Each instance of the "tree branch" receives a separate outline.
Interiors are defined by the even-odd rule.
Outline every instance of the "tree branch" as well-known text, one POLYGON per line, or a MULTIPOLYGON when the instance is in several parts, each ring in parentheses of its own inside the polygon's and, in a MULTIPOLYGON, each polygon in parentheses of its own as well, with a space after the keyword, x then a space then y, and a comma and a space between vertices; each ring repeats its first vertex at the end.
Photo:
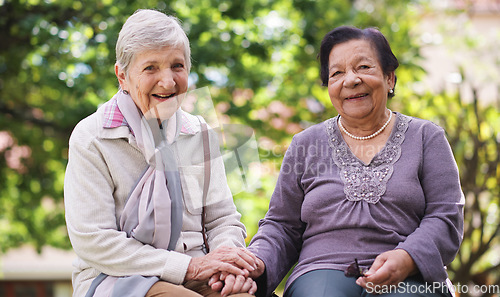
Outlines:
POLYGON ((9 108, 4 104, 0 101, 0 114, 3 114, 9 117, 15 121, 22 122, 27 122, 39 127, 44 128, 50 128, 62 136, 69 136, 73 128, 62 127, 54 122, 48 121, 41 119, 35 118, 32 114, 33 109, 28 107, 28 111, 21 112, 14 109, 9 108))

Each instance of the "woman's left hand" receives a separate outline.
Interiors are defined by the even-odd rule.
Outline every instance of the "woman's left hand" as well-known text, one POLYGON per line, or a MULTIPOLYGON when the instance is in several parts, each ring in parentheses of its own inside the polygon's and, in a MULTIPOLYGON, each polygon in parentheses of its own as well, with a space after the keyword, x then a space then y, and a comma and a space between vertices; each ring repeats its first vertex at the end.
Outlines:
POLYGON ((233 247, 226 247, 222 246, 201 257, 192 258, 189 264, 184 281, 192 280, 207 281, 211 276, 220 272, 224 272, 239 275, 243 275, 246 279, 252 271, 257 270, 257 257, 245 248, 233 247))
POLYGON ((356 282, 357 284, 371 292, 375 293, 387 286, 396 285, 418 271, 416 264, 408 253, 402 249, 397 249, 385 252, 376 257, 374 262, 364 277, 359 277, 356 282))

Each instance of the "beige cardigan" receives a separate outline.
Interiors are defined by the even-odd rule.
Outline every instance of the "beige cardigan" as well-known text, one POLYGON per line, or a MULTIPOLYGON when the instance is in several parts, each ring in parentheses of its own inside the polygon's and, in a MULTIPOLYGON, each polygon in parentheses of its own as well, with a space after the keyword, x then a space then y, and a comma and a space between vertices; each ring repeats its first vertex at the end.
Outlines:
MULTIPOLYGON (((69 157, 64 184, 64 193, 67 228, 72 245, 78 257, 74 263, 75 269, 73 275, 74 296, 84 296, 94 278, 102 272, 109 275, 118 276, 134 275, 157 276, 166 281, 176 284, 183 282, 191 257, 203 256, 202 246, 203 242, 201 230, 202 194, 204 178, 203 169, 203 147, 201 133, 190 135, 181 133, 175 143, 176 154, 178 161, 184 200, 183 226, 175 251, 157 249, 131 238, 127 238, 125 233, 118 230, 120 218, 128 195, 148 165, 135 142, 135 138, 126 126, 114 128, 103 128, 104 107, 100 107, 95 113, 84 119, 75 127, 69 142, 69 157)), ((227 185, 223 162, 219 152, 217 134, 212 130, 210 134, 211 156, 212 154, 210 184, 207 197, 207 218, 206 223, 209 247, 213 250, 221 246, 245 246, 244 240, 246 232, 232 199, 231 193, 227 185)), ((185 114, 197 132, 201 131, 199 121, 195 116, 185 114)))

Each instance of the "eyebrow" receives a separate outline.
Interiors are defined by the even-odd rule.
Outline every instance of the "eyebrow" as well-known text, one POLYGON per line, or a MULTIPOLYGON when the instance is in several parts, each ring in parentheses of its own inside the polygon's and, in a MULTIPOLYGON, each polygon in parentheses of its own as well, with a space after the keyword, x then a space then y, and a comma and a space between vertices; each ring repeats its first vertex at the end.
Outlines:
MULTIPOLYGON (((141 62, 141 66, 152 64, 156 64, 161 63, 157 60, 148 60, 146 61, 142 63, 141 62)), ((180 62, 185 63, 185 61, 184 57, 176 57, 175 59, 174 57, 173 63, 178 63, 180 62)))
POLYGON ((141 64, 141 65, 152 64, 158 63, 158 61, 154 60, 148 60, 142 63, 141 64))
MULTIPOLYGON (((374 63, 372 59, 368 57, 364 56, 361 56, 357 57, 354 61, 355 63, 364 62, 362 61, 367 61, 371 63, 374 63)), ((331 65, 328 69, 330 70, 334 68, 339 68, 338 64, 335 64, 331 65)))

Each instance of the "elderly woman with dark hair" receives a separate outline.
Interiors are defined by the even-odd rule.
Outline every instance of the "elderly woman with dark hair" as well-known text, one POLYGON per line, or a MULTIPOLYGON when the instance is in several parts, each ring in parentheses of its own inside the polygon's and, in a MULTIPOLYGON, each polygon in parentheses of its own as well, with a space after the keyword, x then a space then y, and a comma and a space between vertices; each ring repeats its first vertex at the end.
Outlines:
POLYGON ((379 294, 386 296, 449 296, 445 266, 452 262, 461 244, 463 228, 463 199, 457 166, 443 129, 431 122, 391 111, 386 107, 388 99, 394 96, 396 80, 395 71, 399 64, 386 39, 378 30, 370 28, 363 30, 351 27, 339 27, 326 34, 322 42, 319 56, 323 86, 327 86, 330 99, 338 115, 295 135, 285 155, 275 190, 272 196, 268 213, 260 223, 258 232, 251 241, 249 248, 259 259, 258 269, 252 273, 259 286, 257 295, 268 296, 296 262, 286 286, 284 297, 368 296, 379 294))
POLYGON ((119 34, 117 43, 115 72, 120 85, 118 93, 95 112, 77 125, 70 138, 69 157, 65 179, 65 201, 67 226, 71 243, 77 255, 73 277, 74 296, 121 296, 154 296, 158 297, 197 296, 222 296, 208 286, 207 281, 214 274, 223 272, 236 275, 232 283, 233 293, 244 292, 239 296, 248 296, 256 290, 255 282, 247 276, 256 266, 256 257, 244 249, 246 232, 235 206, 227 183, 216 134, 208 129, 204 120, 182 111, 180 104, 188 88, 188 76, 190 68, 190 51, 188 38, 176 19, 154 10, 139 10, 128 18, 119 34))

